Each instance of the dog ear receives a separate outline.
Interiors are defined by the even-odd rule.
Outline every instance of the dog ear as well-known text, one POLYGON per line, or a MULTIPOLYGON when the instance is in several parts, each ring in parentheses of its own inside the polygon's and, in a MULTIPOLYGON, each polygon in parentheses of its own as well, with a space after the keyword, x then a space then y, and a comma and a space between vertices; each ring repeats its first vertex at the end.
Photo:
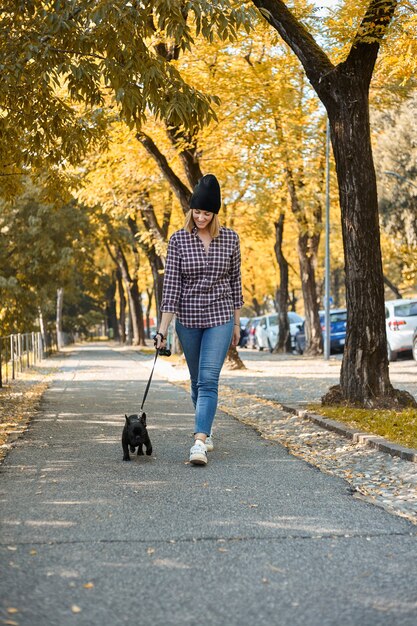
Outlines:
POLYGON ((128 416, 125 414, 126 423, 129 424, 130 422, 129 416, 128 416))
POLYGON ((146 426, 146 413, 144 412, 143 411, 140 418, 140 422, 145 426, 146 426))

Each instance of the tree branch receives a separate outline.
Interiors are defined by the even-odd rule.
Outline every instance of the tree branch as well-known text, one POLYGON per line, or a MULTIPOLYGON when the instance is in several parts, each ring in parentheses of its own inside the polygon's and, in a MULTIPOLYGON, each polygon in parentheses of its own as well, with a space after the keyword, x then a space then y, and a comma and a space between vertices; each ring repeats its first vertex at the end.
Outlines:
POLYGON ((276 29, 283 39, 290 47, 300 60, 310 81, 317 90, 323 77, 335 68, 328 57, 302 23, 298 21, 282 0, 252 0, 255 5, 261 12, 264 18, 276 29))
POLYGON ((168 126, 167 129, 167 133, 173 145, 179 153, 188 181, 193 189, 203 175, 200 167, 198 150, 196 137, 192 136, 191 132, 187 132, 182 129, 168 126))
POLYGON ((365 70, 369 82, 370 82, 381 42, 385 35, 399 0, 371 0, 364 17, 353 40, 351 49, 347 58, 344 64, 346 66, 356 66, 360 65, 363 71, 365 70))
POLYGON ((146 227, 153 235, 155 239, 160 241, 161 243, 165 243, 165 237, 162 229, 158 222, 153 205, 150 203, 148 192, 140 193, 140 205, 139 209, 142 216, 143 221, 146 227))
POLYGON ((176 195, 183 209, 184 213, 188 212, 191 192, 184 184, 171 168, 165 156, 164 156, 151 138, 143 132, 138 132, 136 137, 142 144, 158 165, 161 171, 176 195))

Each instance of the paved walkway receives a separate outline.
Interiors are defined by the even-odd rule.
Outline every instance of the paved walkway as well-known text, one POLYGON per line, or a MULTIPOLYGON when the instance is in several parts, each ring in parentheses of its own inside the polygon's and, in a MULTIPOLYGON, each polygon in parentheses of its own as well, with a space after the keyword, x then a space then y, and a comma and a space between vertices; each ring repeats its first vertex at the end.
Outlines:
POLYGON ((154 455, 123 463, 120 441, 124 412, 135 412, 149 373, 150 357, 93 345, 71 350, 62 362, 31 426, 2 465, 1 486, 2 534, 1 617, 5 624, 41 626, 142 624, 156 626, 196 624, 218 625, 371 626, 414 626, 417 616, 416 526, 352 496, 347 482, 319 471, 291 454, 280 444, 262 439, 256 432, 224 413, 219 413, 215 448, 205 469, 187 464, 193 413, 187 392, 156 375, 147 405, 154 455))

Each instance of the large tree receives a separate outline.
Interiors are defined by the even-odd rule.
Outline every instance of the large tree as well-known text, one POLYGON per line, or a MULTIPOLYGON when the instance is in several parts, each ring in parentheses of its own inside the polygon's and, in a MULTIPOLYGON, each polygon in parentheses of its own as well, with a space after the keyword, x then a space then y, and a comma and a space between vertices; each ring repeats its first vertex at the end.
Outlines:
POLYGON ((330 123, 332 143, 338 179, 345 258, 346 294, 348 313, 347 335, 339 386, 328 394, 324 401, 341 401, 370 406, 400 401, 415 402, 410 395, 393 389, 389 378, 384 309, 384 288, 381 255, 376 179, 371 147, 369 115, 369 88, 379 49, 393 16, 398 0, 370 0, 346 57, 335 65, 306 27, 281 0, 252 0, 264 16, 299 58, 308 78, 327 111, 330 123))

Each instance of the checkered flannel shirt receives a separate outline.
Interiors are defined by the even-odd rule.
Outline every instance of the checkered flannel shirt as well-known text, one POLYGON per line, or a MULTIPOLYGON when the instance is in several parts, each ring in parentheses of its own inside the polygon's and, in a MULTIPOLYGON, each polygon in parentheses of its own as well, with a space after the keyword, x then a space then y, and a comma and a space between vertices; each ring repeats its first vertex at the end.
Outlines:
POLYGON ((238 235, 230 229, 221 226, 219 236, 212 240, 207 254, 203 243, 197 234, 197 227, 191 233, 183 229, 176 232, 170 237, 165 269, 161 311, 176 313, 178 321, 186 327, 199 328, 206 328, 224 324, 232 318, 234 309, 240 309, 243 305, 240 264, 240 248, 238 235))

